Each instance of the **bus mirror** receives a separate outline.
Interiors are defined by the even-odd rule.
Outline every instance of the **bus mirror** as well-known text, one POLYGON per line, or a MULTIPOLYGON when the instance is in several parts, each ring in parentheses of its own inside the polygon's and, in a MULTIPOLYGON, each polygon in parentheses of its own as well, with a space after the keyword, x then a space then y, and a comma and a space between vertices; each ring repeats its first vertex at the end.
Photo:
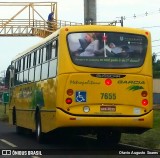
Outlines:
POLYGON ((14 70, 13 66, 9 65, 6 72, 5 83, 5 87, 8 88, 10 87, 10 80, 13 78, 14 74, 14 70))
POLYGON ((14 75, 14 69, 15 68, 11 67, 10 72, 10 79, 13 79, 14 75))
POLYGON ((10 74, 10 67, 9 65, 6 72, 5 81, 5 87, 8 88, 9 88, 9 84, 10 74))

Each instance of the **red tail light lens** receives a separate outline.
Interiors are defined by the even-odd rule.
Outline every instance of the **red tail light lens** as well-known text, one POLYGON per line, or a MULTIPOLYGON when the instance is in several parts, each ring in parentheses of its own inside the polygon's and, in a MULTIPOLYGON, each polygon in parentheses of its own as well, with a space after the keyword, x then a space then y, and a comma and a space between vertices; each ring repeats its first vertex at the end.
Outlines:
POLYGON ((67 104, 71 104, 72 103, 72 99, 71 98, 67 98, 66 101, 67 104))
POLYGON ((72 89, 68 89, 67 91, 67 95, 69 95, 69 96, 73 95, 73 90, 72 89))
POLYGON ((110 79, 106 79, 105 82, 105 84, 109 86, 110 85, 112 84, 112 80, 110 79))
POLYGON ((142 100, 142 104, 143 106, 147 106, 148 105, 148 101, 149 100, 146 99, 142 100))
POLYGON ((146 35, 150 34, 148 33, 150 32, 145 32, 146 35))
POLYGON ((66 28, 65 27, 65 31, 68 31, 70 29, 66 28))
POLYGON ((147 91, 142 91, 141 95, 142 97, 146 97, 148 95, 147 91))

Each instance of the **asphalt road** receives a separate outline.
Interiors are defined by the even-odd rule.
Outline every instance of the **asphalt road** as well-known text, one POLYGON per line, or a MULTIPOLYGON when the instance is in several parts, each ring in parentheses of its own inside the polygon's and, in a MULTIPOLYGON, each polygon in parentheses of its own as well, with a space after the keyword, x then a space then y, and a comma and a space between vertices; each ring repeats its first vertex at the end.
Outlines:
POLYGON ((11 125, 6 122, 0 122, 0 147, 1 153, 0 157, 6 158, 7 157, 17 157, 17 155, 23 155, 23 157, 35 158, 52 157, 85 157, 105 157, 109 155, 109 157, 124 157, 128 156, 135 157, 139 154, 139 156, 148 157, 158 156, 159 157, 160 155, 156 155, 156 151, 155 153, 145 154, 148 152, 154 152, 147 149, 144 149, 132 146, 128 146, 126 145, 120 144, 114 147, 106 146, 97 142, 96 139, 88 137, 82 136, 72 136, 61 139, 57 141, 55 141, 51 138, 48 139, 44 144, 40 144, 36 142, 35 135, 26 133, 27 134, 19 135, 17 134, 14 126, 11 125), (11 154, 13 156, 7 156, 7 154, 11 154), (30 155, 31 156, 26 156, 26 155, 30 155))

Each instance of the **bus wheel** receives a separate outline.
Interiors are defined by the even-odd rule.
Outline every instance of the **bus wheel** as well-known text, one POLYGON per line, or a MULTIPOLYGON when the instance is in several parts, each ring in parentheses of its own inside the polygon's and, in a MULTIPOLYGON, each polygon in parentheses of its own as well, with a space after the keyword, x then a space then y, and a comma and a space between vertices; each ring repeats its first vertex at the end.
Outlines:
POLYGON ((41 122, 40 113, 38 113, 36 119, 36 139, 38 143, 42 143, 43 141, 43 134, 41 130, 41 122))
POLYGON ((15 107, 13 107, 12 116, 12 124, 15 125, 16 125, 16 111, 15 107))
POLYGON ((19 134, 23 134, 24 132, 24 128, 19 126, 16 126, 16 133, 19 134))
POLYGON ((107 132, 103 131, 105 132, 98 132, 97 137, 97 141, 102 144, 111 145, 117 145, 119 142, 121 138, 121 132, 115 131, 105 131, 107 132))

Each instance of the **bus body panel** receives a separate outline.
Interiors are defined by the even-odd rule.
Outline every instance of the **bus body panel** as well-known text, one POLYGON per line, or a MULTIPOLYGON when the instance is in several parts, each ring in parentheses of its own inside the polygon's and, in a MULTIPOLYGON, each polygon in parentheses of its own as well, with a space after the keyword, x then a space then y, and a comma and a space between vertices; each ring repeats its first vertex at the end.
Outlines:
POLYGON ((56 128, 61 127, 91 127, 89 128, 96 127, 102 127, 109 128, 116 127, 120 129, 121 130, 125 129, 127 127, 132 127, 139 128, 139 130, 143 130, 143 128, 149 129, 152 128, 154 122, 150 123, 153 117, 153 110, 151 111, 147 114, 143 116, 135 117, 117 117, 109 116, 107 117, 103 116, 95 117, 89 116, 91 117, 79 116, 73 116, 66 113, 60 110, 57 110, 56 116, 56 120, 57 124, 56 128))
MULTIPOLYGON (((48 65, 56 65, 56 68, 54 68, 56 72, 54 77, 50 77, 36 81, 21 84, 11 87, 11 93, 12 95, 10 104, 9 119, 10 123, 14 123, 14 107, 16 110, 16 125, 34 130, 36 127, 36 120, 35 120, 37 109, 39 110, 42 127, 42 132, 46 133, 62 127, 88 127, 93 128, 97 127, 110 128, 115 127, 119 130, 132 127, 140 130, 153 128, 153 114, 152 81, 152 67, 151 42, 150 32, 142 30, 111 26, 82 26, 78 27, 74 26, 72 27, 66 27, 48 37, 42 42, 23 54, 18 56, 14 61, 15 62, 24 57, 28 53, 32 53, 35 49, 39 51, 47 43, 55 39, 58 39, 57 51, 58 55, 56 57, 58 62, 52 63, 53 58, 49 60, 48 65), (141 66, 137 67, 123 68, 102 68, 90 67, 82 65, 76 65, 72 60, 67 40, 69 34, 77 32, 89 32, 91 31, 96 32, 101 31, 141 35, 148 40, 144 62, 141 66), (72 90, 73 94, 67 94, 67 90, 72 90)), ((38 66, 45 67, 47 62, 46 60, 45 62, 35 66, 35 71, 38 66)), ((48 68, 48 73, 54 70, 49 68, 48 68)), ((43 76, 43 72, 40 72, 43 76)))
POLYGON ((56 108, 56 82, 55 78, 53 78, 36 83, 24 84, 26 85, 16 87, 12 93, 12 97, 9 112, 10 117, 9 118, 9 122, 13 124, 13 107, 16 106, 16 125, 21 127, 28 128, 35 130, 35 119, 36 107, 38 106, 41 111, 41 121, 46 125, 42 127, 43 129, 44 127, 45 131, 50 131, 53 127, 53 125, 48 124, 47 125, 46 120, 50 120, 52 123, 52 119, 54 119, 56 108))
POLYGON ((64 96, 63 100, 59 98, 58 100, 57 107, 74 115, 120 115, 125 116, 130 115, 134 116, 135 115, 143 115, 151 110, 152 110, 152 95, 149 93, 152 87, 151 78, 145 76, 129 74, 128 75, 118 74, 114 75, 108 74, 101 74, 73 73, 65 77, 62 75, 59 77, 59 82, 62 83, 61 79, 64 83, 65 88, 58 93, 64 96), (67 89, 73 89, 73 95, 71 96, 67 95, 67 89), (83 110, 84 106, 89 106, 90 110, 87 114, 83 110), (72 98, 72 103, 68 104, 65 102, 67 98, 72 98), (142 105, 142 101, 146 99, 149 101, 146 105, 142 105), (143 97, 142 95, 143 91, 147 93, 147 96, 143 97), (111 85, 107 85, 107 80, 111 81, 111 85), (65 78, 68 82, 64 82, 65 78), (78 96, 82 94, 82 98, 78 96), (110 79, 109 76, 113 76, 110 79))

